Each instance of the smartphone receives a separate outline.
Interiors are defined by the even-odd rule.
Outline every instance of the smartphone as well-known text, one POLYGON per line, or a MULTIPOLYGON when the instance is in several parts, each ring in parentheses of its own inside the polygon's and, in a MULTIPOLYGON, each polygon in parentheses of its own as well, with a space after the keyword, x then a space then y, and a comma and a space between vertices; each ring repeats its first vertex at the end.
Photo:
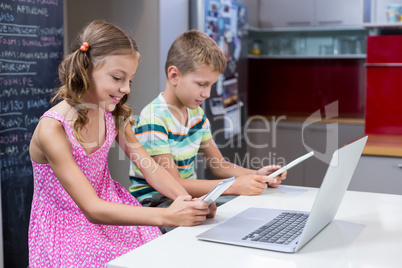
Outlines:
POLYGON ((284 166, 276 171, 268 175, 268 176, 273 178, 280 175, 281 174, 285 171, 300 163, 305 160, 314 155, 314 151, 312 151, 294 160, 288 164, 284 166))
POLYGON ((227 189, 235 182, 235 177, 232 177, 222 181, 215 186, 202 200, 203 201, 209 204, 210 204, 213 202, 227 189))

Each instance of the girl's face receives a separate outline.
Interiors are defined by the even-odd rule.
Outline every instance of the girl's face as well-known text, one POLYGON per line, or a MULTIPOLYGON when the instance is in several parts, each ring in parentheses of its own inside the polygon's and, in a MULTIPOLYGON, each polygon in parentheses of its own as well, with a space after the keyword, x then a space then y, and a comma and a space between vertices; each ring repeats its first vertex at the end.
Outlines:
POLYGON ((135 55, 114 55, 108 56, 102 59, 93 70, 89 72, 90 85, 83 101, 86 102, 97 105, 101 108, 109 112, 113 111, 123 96, 130 93, 131 82, 136 72, 138 65, 139 54, 135 55))
POLYGON ((206 99, 210 97, 211 88, 213 84, 217 81, 219 74, 218 72, 214 72, 208 67, 201 67, 198 71, 185 74, 186 75, 179 75, 177 80, 176 93, 177 100, 181 104, 182 108, 186 107, 191 109, 195 109, 199 107, 206 99))

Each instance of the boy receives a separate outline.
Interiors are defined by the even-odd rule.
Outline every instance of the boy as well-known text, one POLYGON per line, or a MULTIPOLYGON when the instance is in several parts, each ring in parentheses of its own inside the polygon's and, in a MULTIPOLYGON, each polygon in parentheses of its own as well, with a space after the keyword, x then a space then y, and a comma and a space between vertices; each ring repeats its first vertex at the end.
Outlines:
MULTIPOLYGON (((147 150, 150 155, 175 178, 187 191, 192 197, 199 197, 206 194, 224 179, 235 176, 236 181, 223 195, 257 195, 263 192, 268 186, 277 187, 286 176, 286 172, 275 178, 266 176, 279 168, 279 166, 269 166, 261 168, 257 171, 243 168, 225 160, 212 138, 208 120, 200 106, 210 95, 211 87, 217 80, 219 75, 225 71, 226 65, 226 58, 219 46, 211 38, 197 30, 190 30, 180 35, 173 43, 168 53, 165 69, 167 78, 164 92, 142 110, 134 130, 137 138, 147 150), (199 150, 202 152, 211 171, 219 180, 197 180, 194 171, 194 160, 199 150)), ((130 169, 130 179, 132 183, 130 191, 140 202, 144 206, 155 206, 164 207, 169 206, 172 201, 160 194, 146 183, 138 169, 133 164, 130 169)))

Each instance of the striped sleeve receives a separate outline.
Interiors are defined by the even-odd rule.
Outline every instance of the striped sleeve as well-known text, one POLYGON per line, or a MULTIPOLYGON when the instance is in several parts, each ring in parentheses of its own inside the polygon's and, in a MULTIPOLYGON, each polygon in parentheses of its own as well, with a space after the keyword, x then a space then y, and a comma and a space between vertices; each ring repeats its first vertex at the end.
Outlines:
POLYGON ((155 155, 166 154, 170 154, 170 148, 168 140, 168 129, 164 121, 155 114, 152 114, 148 116, 141 116, 137 119, 137 123, 135 127, 135 135, 139 141, 151 156, 155 155))

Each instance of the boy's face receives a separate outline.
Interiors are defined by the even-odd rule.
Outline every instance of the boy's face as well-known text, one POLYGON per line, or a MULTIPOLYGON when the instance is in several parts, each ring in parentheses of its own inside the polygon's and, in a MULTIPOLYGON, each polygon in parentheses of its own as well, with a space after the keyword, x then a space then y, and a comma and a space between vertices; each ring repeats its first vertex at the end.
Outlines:
POLYGON ((191 109, 195 109, 199 107, 203 102, 205 100, 210 97, 211 88, 213 84, 217 81, 219 74, 218 72, 214 72, 208 67, 201 67, 198 71, 185 74, 186 75, 178 75, 176 90, 175 94, 178 101, 182 107, 178 107, 181 108, 186 107, 191 109))

